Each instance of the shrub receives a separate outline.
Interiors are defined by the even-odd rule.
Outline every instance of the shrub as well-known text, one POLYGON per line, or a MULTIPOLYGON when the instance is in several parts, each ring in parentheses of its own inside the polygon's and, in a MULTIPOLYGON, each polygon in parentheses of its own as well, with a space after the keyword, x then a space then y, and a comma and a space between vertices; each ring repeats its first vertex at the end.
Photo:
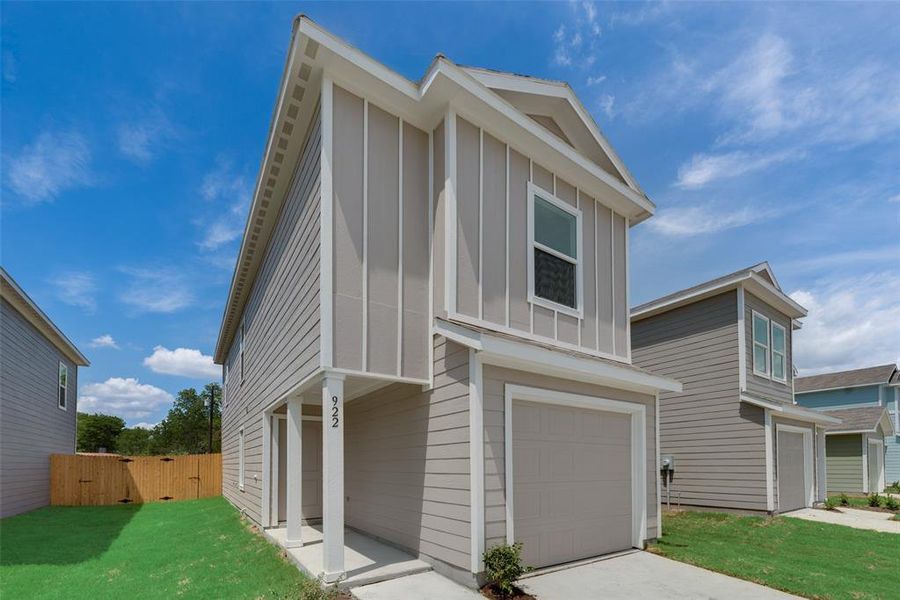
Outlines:
POLYGON ((876 492, 868 495, 867 497, 868 505, 876 508, 881 506, 883 500, 881 496, 876 492))
POLYGON ((843 506, 849 506, 850 502, 848 496, 843 491, 840 495, 840 505, 843 506))
POLYGON ((888 495, 885 500, 885 507, 892 511, 896 511, 900 510, 900 502, 893 497, 888 495))
POLYGON ((886 491, 894 493, 900 493, 900 480, 894 482, 888 486, 887 487, 886 491))
POLYGON ((505 544, 495 545, 483 554, 486 575, 490 583, 494 585, 503 597, 511 596, 515 591, 513 585, 515 581, 533 569, 522 564, 521 555, 522 543, 516 543, 511 545, 505 544))
POLYGON ((830 510, 835 510, 836 506, 833 498, 827 496, 824 502, 824 508, 827 510, 832 511, 830 510))

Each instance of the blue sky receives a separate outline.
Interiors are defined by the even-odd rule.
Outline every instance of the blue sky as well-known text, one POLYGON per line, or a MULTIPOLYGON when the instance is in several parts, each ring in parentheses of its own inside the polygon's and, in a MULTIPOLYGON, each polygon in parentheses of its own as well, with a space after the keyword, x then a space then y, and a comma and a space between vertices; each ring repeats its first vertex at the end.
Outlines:
POLYGON ((659 210, 656 217, 632 231, 632 304, 768 259, 785 289, 811 311, 795 341, 796 364, 804 373, 900 360, 900 27, 899 4, 623 3, 562 2, 493 4, 211 4, 2 4, 2 263, 93 362, 80 373, 81 408, 123 414, 130 424, 159 422, 179 389, 219 378, 210 358, 288 44, 292 15, 301 12, 411 79, 418 80, 437 51, 457 62, 569 81, 659 210))

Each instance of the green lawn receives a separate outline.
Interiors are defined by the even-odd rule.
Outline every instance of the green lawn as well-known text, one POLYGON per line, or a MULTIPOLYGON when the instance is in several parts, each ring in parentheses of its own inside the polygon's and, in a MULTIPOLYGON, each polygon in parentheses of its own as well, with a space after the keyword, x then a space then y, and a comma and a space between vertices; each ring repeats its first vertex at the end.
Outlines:
POLYGON ((808 598, 861 599, 896 598, 900 585, 900 536, 790 518, 748 517, 717 513, 677 512, 663 516, 663 534, 654 549, 657 553, 670 558, 765 585, 808 598))
MULTIPOLYGON (((847 499, 851 508, 856 507, 868 508, 869 506, 868 499, 863 496, 847 496, 847 499)), ((839 495, 830 497, 830 499, 838 509, 842 506, 841 502, 841 498, 839 495)), ((882 493, 882 502, 881 506, 885 507, 886 496, 882 493)), ((895 520, 900 520, 900 511, 895 514, 895 520)))
POLYGON ((222 497, 182 502, 98 507, 49 507, 0 521, 0 577, 3 599, 46 598, 84 599, 107 598, 298 598, 308 582, 295 567, 281 558, 277 549, 242 523, 236 512, 222 497))

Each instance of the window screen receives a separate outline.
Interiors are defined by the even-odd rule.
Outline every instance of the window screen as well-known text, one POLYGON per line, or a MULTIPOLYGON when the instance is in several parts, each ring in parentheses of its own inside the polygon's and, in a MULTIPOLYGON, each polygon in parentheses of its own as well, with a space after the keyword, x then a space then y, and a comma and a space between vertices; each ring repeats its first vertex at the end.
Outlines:
POLYGON ((535 195, 533 207, 534 237, 533 257, 534 295, 558 304, 572 308, 577 308, 577 219, 575 215, 535 195))
POLYGON ((534 294, 540 297, 572 308, 576 307, 575 291, 576 287, 576 269, 575 264, 565 261, 535 247, 534 264, 534 294))

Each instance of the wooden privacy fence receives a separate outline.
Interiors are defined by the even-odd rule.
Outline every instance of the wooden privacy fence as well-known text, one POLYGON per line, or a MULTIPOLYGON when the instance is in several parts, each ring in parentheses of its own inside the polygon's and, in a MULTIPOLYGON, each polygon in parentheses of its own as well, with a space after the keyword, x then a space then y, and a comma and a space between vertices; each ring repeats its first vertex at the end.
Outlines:
POLYGON ((50 456, 51 476, 51 504, 71 506, 90 505, 108 505, 124 503, 140 503, 192 499, 220 495, 222 486, 222 454, 126 457, 122 456, 72 455, 54 454, 50 456))

